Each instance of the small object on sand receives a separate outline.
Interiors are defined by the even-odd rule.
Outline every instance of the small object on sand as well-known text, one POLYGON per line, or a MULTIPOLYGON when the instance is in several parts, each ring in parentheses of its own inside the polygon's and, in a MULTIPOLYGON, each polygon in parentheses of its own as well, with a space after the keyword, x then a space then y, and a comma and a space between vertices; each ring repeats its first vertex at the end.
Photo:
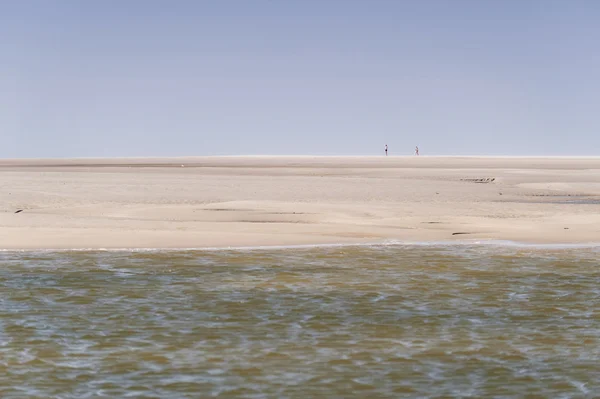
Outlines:
POLYGON ((17 214, 23 212, 23 210, 21 209, 18 210, 14 213, 17 214))
POLYGON ((495 178, 464 178, 459 180, 469 182, 476 183, 490 183, 495 181, 495 178))
POLYGON ((569 230, 569 228, 568 227, 564 227, 565 230, 569 230))
POLYGON ((451 234, 454 236, 455 235, 466 235, 471 234, 473 233, 465 232, 456 232, 451 234))

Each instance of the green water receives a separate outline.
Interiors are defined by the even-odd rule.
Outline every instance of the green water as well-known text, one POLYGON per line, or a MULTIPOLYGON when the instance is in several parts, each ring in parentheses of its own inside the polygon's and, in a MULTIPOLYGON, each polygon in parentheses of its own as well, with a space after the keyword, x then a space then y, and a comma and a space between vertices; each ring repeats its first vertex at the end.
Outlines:
POLYGON ((487 246, 384 246, 262 250, 144 252, 0 252, 0 398, 251 398, 544 397, 600 397, 600 251, 593 249, 533 249, 487 246))

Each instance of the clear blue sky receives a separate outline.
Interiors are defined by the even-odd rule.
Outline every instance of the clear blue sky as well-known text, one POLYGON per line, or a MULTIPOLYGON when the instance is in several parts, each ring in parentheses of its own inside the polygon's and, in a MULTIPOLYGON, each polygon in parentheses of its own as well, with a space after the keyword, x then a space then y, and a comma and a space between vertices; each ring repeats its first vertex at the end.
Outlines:
POLYGON ((475 0, 471 1, 335 0, 221 0, 205 1, 99 0, 3 1, 0 7, 0 157, 125 156, 251 154, 380 154, 387 142, 392 154, 411 154, 416 144, 424 154, 549 155, 600 155, 600 1, 475 0))

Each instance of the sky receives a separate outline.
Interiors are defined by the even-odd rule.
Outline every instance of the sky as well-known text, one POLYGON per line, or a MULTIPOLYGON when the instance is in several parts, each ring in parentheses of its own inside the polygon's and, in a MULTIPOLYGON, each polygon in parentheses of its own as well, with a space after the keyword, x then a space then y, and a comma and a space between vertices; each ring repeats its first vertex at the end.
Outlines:
POLYGON ((234 155, 378 155, 388 143, 391 155, 411 155, 418 144, 423 155, 600 155, 600 2, 593 0, 452 0, 296 0, 177 0, 169 1, 139 0, 25 0, 0 3, 0 158, 234 155))

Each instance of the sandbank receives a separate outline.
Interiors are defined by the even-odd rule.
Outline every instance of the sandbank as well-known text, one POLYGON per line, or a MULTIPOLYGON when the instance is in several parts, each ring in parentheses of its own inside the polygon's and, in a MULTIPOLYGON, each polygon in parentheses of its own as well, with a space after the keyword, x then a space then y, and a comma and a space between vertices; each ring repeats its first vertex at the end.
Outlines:
POLYGON ((0 160, 0 249, 165 248, 241 247, 347 243, 410 242, 438 242, 502 240, 546 244, 600 243, 600 158, 578 157, 318 157, 252 156, 236 157, 135 158, 125 159, 42 159, 0 160))

